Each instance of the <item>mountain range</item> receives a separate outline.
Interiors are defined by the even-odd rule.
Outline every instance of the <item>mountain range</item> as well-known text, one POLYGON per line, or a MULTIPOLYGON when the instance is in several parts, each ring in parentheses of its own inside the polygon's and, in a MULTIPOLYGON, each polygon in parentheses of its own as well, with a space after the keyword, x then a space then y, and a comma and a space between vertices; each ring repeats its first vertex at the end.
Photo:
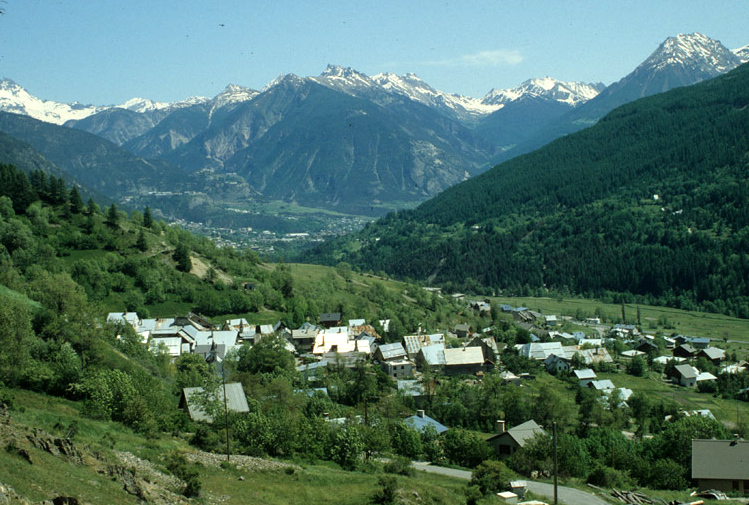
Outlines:
POLYGON ((0 109, 4 112, 1 130, 33 147, 71 177, 114 199, 167 187, 177 191, 206 192, 201 181, 219 176, 242 181, 243 190, 229 197, 236 206, 250 199, 281 200, 306 206, 363 215, 380 215, 395 208, 409 207, 434 196, 457 183, 480 174, 499 161, 530 151, 560 136, 593 124, 612 108, 637 98, 698 82, 733 69, 749 58, 748 47, 731 51, 701 34, 670 37, 644 62, 622 80, 607 87, 600 83, 561 82, 550 78, 531 79, 512 90, 493 90, 480 99, 439 92, 413 74, 402 76, 386 73, 369 77, 353 69, 331 65, 317 77, 281 76, 259 91, 231 84, 214 98, 194 97, 177 103, 161 103, 136 98, 118 106, 88 106, 39 100, 8 79, 0 82, 0 109), (116 162, 97 161, 87 152, 95 144, 97 155, 116 158, 116 162), (45 123, 32 127, 13 115, 25 115, 45 123), (100 144, 90 137, 72 134, 76 131, 95 135, 108 143, 100 144), (51 131, 58 140, 49 146, 51 131), (131 168, 138 177, 128 181, 131 168))
POLYGON ((685 86, 631 102, 610 112, 593 126, 557 140, 533 152, 514 158, 447 190, 414 209, 389 214, 360 231, 320 246, 303 257, 306 262, 335 264, 344 261, 363 271, 382 272, 466 292, 502 292, 515 295, 582 294, 599 298, 616 294, 623 300, 723 313, 749 319, 749 187, 747 180, 749 145, 749 65, 742 65, 724 75, 690 86, 685 86))

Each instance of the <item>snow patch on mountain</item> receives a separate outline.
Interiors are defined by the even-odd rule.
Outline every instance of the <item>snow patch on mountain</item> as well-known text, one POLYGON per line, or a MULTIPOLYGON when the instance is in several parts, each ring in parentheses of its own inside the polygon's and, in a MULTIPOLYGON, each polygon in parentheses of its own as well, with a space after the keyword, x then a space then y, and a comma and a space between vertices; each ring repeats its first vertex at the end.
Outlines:
POLYGON ((729 50, 718 41, 699 33, 681 34, 674 37, 670 37, 663 42, 650 57, 641 64, 637 69, 655 71, 675 66, 687 66, 695 68, 714 76, 730 71, 742 62, 738 56, 729 50))
POLYGON ((215 109, 230 105, 241 103, 251 100, 260 93, 259 92, 248 87, 245 87, 233 84, 229 84, 226 88, 213 99, 213 108, 215 109))
POLYGON ((407 73, 404 77, 391 73, 381 73, 372 77, 373 81, 388 91, 404 95, 415 101, 434 107, 446 107, 458 111, 463 111, 473 114, 489 114, 500 108, 502 105, 486 104, 476 98, 446 93, 436 90, 430 86, 413 73, 407 73))
POLYGON ((602 83, 588 84, 590 83, 560 81, 549 77, 529 79, 516 88, 508 89, 493 89, 480 101, 488 105, 502 105, 519 100, 524 97, 537 97, 569 104, 575 106, 585 102, 597 96, 605 87, 602 83))
POLYGON ((0 110, 7 112, 25 115, 43 121, 61 125, 70 119, 79 120, 106 109, 107 107, 84 105, 78 103, 68 104, 40 99, 32 95, 25 89, 9 79, 3 79, 0 83, 0 110))
POLYGON ((733 48, 732 53, 736 55, 741 61, 743 63, 749 62, 749 45, 747 45, 740 48, 734 49, 733 48))
POLYGON ((156 110, 161 110, 169 108, 172 104, 161 102, 156 102, 149 99, 135 97, 115 107, 129 110, 140 113, 150 112, 156 110))

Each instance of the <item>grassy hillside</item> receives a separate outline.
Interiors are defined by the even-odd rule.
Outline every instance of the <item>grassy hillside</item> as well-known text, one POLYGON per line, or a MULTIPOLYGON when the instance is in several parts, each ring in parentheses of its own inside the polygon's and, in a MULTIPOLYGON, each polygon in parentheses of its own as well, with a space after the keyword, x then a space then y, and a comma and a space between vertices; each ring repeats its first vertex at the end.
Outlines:
MULTIPOLYGON (((187 443, 191 433, 182 433, 177 436, 146 439, 117 424, 89 419, 80 414, 81 404, 21 390, 1 390, 2 400, 12 405, 11 411, 0 418, 0 441, 5 449, 0 459, 0 484, 11 487, 20 495, 31 501, 50 500, 57 496, 70 496, 87 503, 133 504, 142 502, 122 488, 125 481, 133 484, 112 469, 146 480, 136 482, 145 489, 151 503, 187 503, 191 501, 180 495, 183 483, 174 477, 168 468, 168 457, 175 453, 182 453, 188 459, 202 461, 198 468, 202 486, 200 503, 255 504, 283 504, 303 502, 312 505, 330 503, 333 492, 337 503, 354 505, 369 502, 378 489, 378 473, 346 472, 331 464, 296 464, 236 456, 227 465, 223 456, 212 457, 195 449, 187 443), (65 455, 54 455, 36 446, 28 439, 65 438, 73 426, 75 430, 70 439, 80 457, 78 461, 65 455)), ((398 486, 404 503, 417 503, 413 497, 419 495, 418 503, 455 503, 464 501, 465 481, 424 474, 417 477, 398 477, 398 486)))
MULTIPOLYGON (((683 310, 666 307, 642 305, 631 303, 624 303, 625 313, 629 324, 638 324, 644 331, 652 333, 660 332, 669 336, 674 333, 688 336, 705 337, 717 340, 729 339, 749 342, 749 324, 746 320, 718 314, 683 310), (641 321, 637 323, 638 308, 639 309, 641 321)), ((578 298, 522 297, 491 297, 492 301, 498 304, 507 304, 517 307, 523 306, 542 313, 573 317, 578 316, 584 317, 603 316, 603 321, 610 325, 612 320, 621 321, 622 305, 593 299, 578 298)))

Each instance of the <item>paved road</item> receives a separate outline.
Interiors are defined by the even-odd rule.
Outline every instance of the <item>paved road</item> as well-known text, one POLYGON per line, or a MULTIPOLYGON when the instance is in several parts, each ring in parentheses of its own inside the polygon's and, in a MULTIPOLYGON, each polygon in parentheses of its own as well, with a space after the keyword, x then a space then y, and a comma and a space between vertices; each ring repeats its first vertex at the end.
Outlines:
MULTIPOLYGON (((563 504, 570 505, 610 505, 601 498, 591 493, 572 488, 562 486, 558 486, 558 501, 563 504)), ((462 470, 433 466, 426 462, 413 462, 412 466, 418 470, 470 480, 471 476, 471 472, 462 470)), ((550 484, 526 480, 528 490, 536 495, 546 497, 550 504, 553 500, 553 484, 550 484)))

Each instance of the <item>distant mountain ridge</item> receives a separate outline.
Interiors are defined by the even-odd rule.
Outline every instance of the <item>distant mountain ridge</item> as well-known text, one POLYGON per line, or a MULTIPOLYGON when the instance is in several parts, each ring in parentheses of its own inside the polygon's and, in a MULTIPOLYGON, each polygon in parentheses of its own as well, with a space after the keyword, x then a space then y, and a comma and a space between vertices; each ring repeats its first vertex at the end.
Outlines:
MULTIPOLYGON (((600 83, 563 82, 548 77, 530 79, 510 90, 493 89, 481 99, 440 92, 413 74, 401 76, 385 73, 369 76, 351 68, 330 65, 317 77, 300 77, 293 74, 281 75, 259 91, 231 84, 213 98, 195 97, 175 103, 161 103, 138 97, 117 106, 101 107, 59 104, 36 99, 10 80, 0 83, 0 108, 96 135, 124 148, 137 158, 164 168, 163 182, 174 187, 188 175, 199 192, 201 177, 241 178, 249 185, 246 194, 350 213, 380 215, 394 208, 410 207, 488 169, 498 162, 535 149, 558 137, 592 125, 613 108, 640 97, 705 80, 737 66, 749 53, 749 46, 732 51, 700 33, 670 37, 630 74, 607 88, 600 83)), ((89 175, 99 179, 97 190, 153 187, 143 177, 137 185, 127 186, 106 172, 89 175)), ((94 173, 101 168, 91 164, 88 169, 94 173)), ((37 145, 32 137, 25 139, 31 145, 37 145)), ((85 152, 73 157, 86 158, 85 152)))

